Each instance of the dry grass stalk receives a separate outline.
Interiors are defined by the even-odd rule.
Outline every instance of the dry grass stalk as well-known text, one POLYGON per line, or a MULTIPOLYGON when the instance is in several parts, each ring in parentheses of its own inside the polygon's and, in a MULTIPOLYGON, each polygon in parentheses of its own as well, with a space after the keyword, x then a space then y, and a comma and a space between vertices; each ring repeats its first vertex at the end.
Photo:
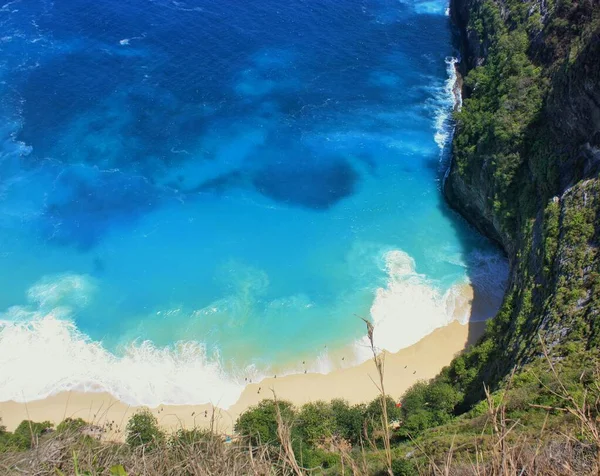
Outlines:
POLYGON ((387 471, 389 476, 393 476, 391 447, 390 428, 387 410, 387 397, 384 386, 385 352, 379 352, 374 343, 374 327, 371 322, 364 318, 361 318, 365 323, 367 327, 367 333, 374 361, 378 375, 379 383, 374 382, 380 394, 382 413, 381 424, 383 435, 384 448, 387 471))
POLYGON ((277 432, 282 452, 283 460, 291 469, 293 474, 297 476, 303 476, 303 472, 297 462, 292 445, 291 433, 292 433, 290 424, 283 419, 280 408, 274 389, 273 391, 274 401, 276 410, 277 426, 277 432))
POLYGON ((351 472, 352 476, 366 476, 366 472, 361 470, 353 457, 351 453, 351 446, 344 440, 332 436, 331 445, 340 456, 341 466, 341 472, 342 476, 346 476, 346 465, 348 466, 351 472))

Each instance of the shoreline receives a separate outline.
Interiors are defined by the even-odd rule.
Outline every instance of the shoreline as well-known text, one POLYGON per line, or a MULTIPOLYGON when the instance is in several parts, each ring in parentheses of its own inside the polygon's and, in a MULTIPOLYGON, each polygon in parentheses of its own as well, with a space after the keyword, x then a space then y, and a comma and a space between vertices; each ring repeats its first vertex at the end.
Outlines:
MULTIPOLYGON (((238 416, 249 407, 266 398, 273 398, 274 391, 278 399, 290 401, 297 406, 312 401, 342 398, 352 404, 368 402, 377 396, 377 389, 371 379, 375 377, 374 361, 370 360, 356 366, 335 370, 327 374, 309 373, 270 378, 246 386, 237 402, 226 410, 219 408, 219 402, 195 405, 161 405, 150 409, 164 429, 173 431, 180 428, 209 427, 214 408, 216 430, 225 433, 230 433, 238 416)), ((24 403, 11 401, 0 403, 0 423, 12 432, 22 420, 50 421, 56 425, 66 418, 81 418, 102 428, 105 439, 122 440, 128 418, 144 406, 129 406, 107 393, 81 392, 71 391, 56 394, 43 399, 24 403)), ((395 353, 386 352, 385 371, 386 392, 396 400, 412 385, 418 381, 432 379, 460 352, 477 341, 484 331, 486 321, 475 321, 464 324, 454 321, 445 326, 437 329, 416 343, 395 353)))

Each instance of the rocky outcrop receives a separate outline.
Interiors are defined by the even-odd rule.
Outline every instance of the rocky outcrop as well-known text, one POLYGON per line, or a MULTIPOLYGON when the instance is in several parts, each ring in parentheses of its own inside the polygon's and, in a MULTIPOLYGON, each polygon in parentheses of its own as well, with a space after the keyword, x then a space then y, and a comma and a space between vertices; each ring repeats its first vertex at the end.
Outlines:
POLYGON ((591 37, 585 46, 578 54, 572 64, 567 65, 564 71, 560 71, 555 74, 546 105, 546 115, 554 133, 558 136, 564 138, 565 143, 570 144, 575 147, 574 154, 562 165, 561 174, 561 189, 565 189, 573 185, 582 178, 597 176, 600 168, 600 31, 596 31, 591 37))

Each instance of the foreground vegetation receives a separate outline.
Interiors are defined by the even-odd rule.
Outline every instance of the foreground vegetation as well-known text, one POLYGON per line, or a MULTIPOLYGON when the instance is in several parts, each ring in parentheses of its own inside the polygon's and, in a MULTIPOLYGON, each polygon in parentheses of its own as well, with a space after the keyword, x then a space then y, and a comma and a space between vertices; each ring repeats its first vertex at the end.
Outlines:
POLYGON ((441 378, 415 384, 398 403, 388 396, 377 398, 368 404, 350 405, 342 400, 309 403, 298 408, 287 402, 270 399, 250 408, 237 419, 233 438, 219 434, 217 420, 213 417, 210 429, 182 429, 169 434, 161 429, 152 413, 144 411, 135 414, 127 424, 124 442, 106 441, 111 427, 99 428, 80 419, 67 419, 55 428, 49 423, 22 422, 13 433, 0 428, 0 474, 73 475, 307 475, 390 475, 442 474, 471 475, 548 474, 575 475, 598 474, 600 467, 600 362, 583 353, 558 361, 546 354, 523 370, 513 372, 502 388, 492 393, 485 389, 486 398, 466 413, 457 416, 456 405, 462 397, 441 378))

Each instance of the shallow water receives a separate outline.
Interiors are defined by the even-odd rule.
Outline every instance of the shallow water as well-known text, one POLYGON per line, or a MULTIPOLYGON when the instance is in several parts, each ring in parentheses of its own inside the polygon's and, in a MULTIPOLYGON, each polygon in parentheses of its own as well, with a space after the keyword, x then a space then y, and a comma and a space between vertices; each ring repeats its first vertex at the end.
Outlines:
POLYGON ((220 0, 151 0, 54 2, 14 0, 0 10, 0 311, 0 399, 35 399, 68 388, 108 390, 128 402, 138 404, 220 402, 224 407, 235 401, 246 378, 287 371, 327 371, 340 364, 330 356, 348 348, 347 364, 364 359, 362 315, 375 322, 377 345, 395 352, 454 319, 469 320, 469 314, 453 312, 462 284, 472 282, 480 294, 501 295, 507 264, 496 250, 446 207, 440 189, 447 162, 446 146, 451 133, 453 56, 446 2, 373 0, 220 0))

